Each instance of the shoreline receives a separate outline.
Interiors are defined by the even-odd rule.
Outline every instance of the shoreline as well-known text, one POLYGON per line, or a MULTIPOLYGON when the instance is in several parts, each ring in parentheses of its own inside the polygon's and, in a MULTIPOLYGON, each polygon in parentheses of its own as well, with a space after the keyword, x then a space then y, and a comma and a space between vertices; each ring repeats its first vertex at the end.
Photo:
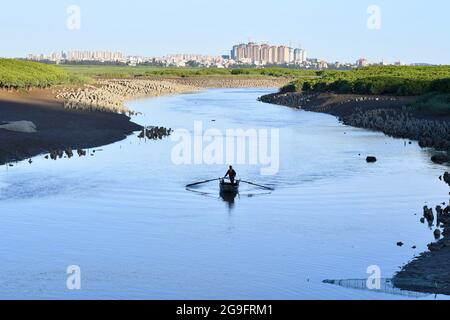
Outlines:
MULTIPOLYGON (((130 117, 124 114, 133 112, 125 108, 125 103, 131 99, 192 92, 208 88, 208 84, 215 88, 220 88, 216 81, 195 80, 178 78, 170 80, 101 80, 95 85, 85 86, 81 88, 64 88, 34 89, 28 92, 0 90, 0 122, 17 121, 29 121, 36 125, 37 132, 31 133, 11 131, 0 128, 0 165, 27 159, 40 154, 60 151, 70 154, 73 150, 95 148, 121 141, 134 132, 142 130, 142 126, 132 122, 130 117), (66 99, 72 95, 72 101, 66 99)), ((350 121, 369 121, 365 128, 385 132, 388 127, 381 127, 377 130, 370 118, 382 117, 384 125, 387 119, 392 119, 394 123, 403 121, 418 121, 422 123, 433 124, 436 119, 432 117, 396 118, 399 114, 404 117, 404 107, 415 98, 413 97, 362 96, 358 95, 336 95, 327 93, 312 95, 288 94, 272 94, 261 97, 260 101, 283 105, 308 111, 325 113, 336 116, 345 124, 352 125, 350 121), (379 115, 380 110, 385 113, 379 115)), ((450 240, 445 238, 430 247, 430 252, 422 253, 420 257, 407 265, 393 279, 395 286, 403 290, 450 294, 450 283, 444 270, 438 267, 450 262, 450 240)), ((242 87, 252 87, 243 79, 222 82, 223 88, 242 87)), ((271 80, 258 82, 262 88, 271 80)), ((450 235, 450 231, 444 231, 444 236, 450 235)), ((392 137, 399 133, 393 132, 392 137)), ((446 217, 441 214, 441 220, 446 217)))
MULTIPOLYGON (((338 117, 343 124, 366 129, 378 131, 392 137, 416 140, 422 148, 433 148, 437 151, 450 152, 450 143, 446 137, 450 135, 450 118, 421 114, 415 114, 407 109, 407 105, 414 101, 414 97, 367 96, 355 95, 339 95, 328 93, 305 95, 297 93, 290 93, 286 94, 276 93, 261 97, 259 101, 286 106, 312 112, 326 113, 338 117)), ((448 272, 444 266, 450 262, 450 205, 446 206, 442 203, 434 209, 425 207, 421 222, 429 227, 435 235, 436 242, 428 244, 429 251, 421 253, 394 275, 392 281, 395 287, 401 290, 425 293, 450 295, 450 280, 448 272)), ((448 156, 441 152, 434 155, 431 160, 436 163, 441 164, 450 162, 448 156)), ((439 179, 450 186, 450 174, 446 173, 439 179)))
POLYGON ((36 89, 29 93, 17 92, 0 92, 0 123, 26 121, 36 126, 35 132, 12 131, 0 128, 0 165, 8 164, 28 159, 41 154, 54 152, 60 150, 67 151, 71 150, 92 148, 110 144, 124 139, 134 132, 140 130, 141 126, 130 121, 129 117, 125 115, 109 112, 78 110, 72 110, 64 108, 64 102, 52 97, 53 93, 48 89, 36 89))
POLYGON ((126 102, 135 99, 193 92, 209 88, 277 87, 291 80, 286 78, 261 77, 255 78, 238 76, 224 78, 218 77, 161 77, 150 79, 99 79, 95 84, 74 87, 54 86, 46 89, 14 90, 0 89, 0 165, 16 162, 28 159, 41 154, 62 151, 72 153, 72 150, 94 148, 121 141, 134 132, 142 130, 142 126, 132 122, 130 117, 134 112, 126 107, 126 102), (11 126, 14 128, 22 124, 25 121, 33 130, 12 131, 11 126))

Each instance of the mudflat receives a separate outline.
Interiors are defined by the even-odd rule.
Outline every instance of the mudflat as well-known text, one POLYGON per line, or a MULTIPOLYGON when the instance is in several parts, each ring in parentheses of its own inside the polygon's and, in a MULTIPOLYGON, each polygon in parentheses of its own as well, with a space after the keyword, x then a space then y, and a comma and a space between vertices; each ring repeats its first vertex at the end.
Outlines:
POLYGON ((72 149, 97 147, 125 139, 127 135, 141 129, 142 127, 130 121, 128 116, 111 112, 82 110, 71 110, 64 107, 64 102, 55 98, 53 89, 32 89, 34 90, 21 92, 0 90, 0 123, 20 121, 30 121, 36 126, 36 132, 32 133, 19 132, 0 129, 0 164, 22 160, 43 153, 58 149, 72 148, 72 149))

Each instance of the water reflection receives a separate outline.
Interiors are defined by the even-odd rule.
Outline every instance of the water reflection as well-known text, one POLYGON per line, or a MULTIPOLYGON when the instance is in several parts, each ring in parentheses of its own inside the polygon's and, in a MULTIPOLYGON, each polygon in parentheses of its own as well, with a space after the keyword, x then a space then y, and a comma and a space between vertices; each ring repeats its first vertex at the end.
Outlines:
POLYGON ((402 290, 394 286, 391 279, 380 279, 380 289, 369 289, 367 285, 367 279, 349 279, 345 280, 326 280, 322 282, 329 284, 336 285, 345 288, 381 293, 385 293, 394 295, 399 296, 403 296, 413 298, 422 298, 427 296, 430 294, 427 294, 411 291, 402 290))
MULTIPOLYGON (((79 158, 76 149, 72 159, 53 161, 38 156, 31 165, 22 162, 14 170, 0 167, 0 242, 4 243, 0 255, 6 257, 0 266, 0 283, 7 283, 11 293, 0 292, 0 298, 169 299, 234 299, 238 291, 241 299, 296 299, 373 298, 373 292, 342 289, 315 281, 365 270, 370 259, 383 267, 383 274, 390 278, 413 252, 401 252, 414 244, 433 241, 432 233, 411 214, 421 208, 421 198, 435 204, 442 202, 448 193, 448 186, 434 178, 442 174, 442 168, 430 164, 428 155, 415 144, 404 148, 402 141, 385 137, 381 134, 341 126, 334 117, 257 103, 255 98, 267 92, 247 90, 213 90, 193 95, 165 97, 136 102, 128 107, 149 114, 132 120, 142 125, 154 123, 169 128, 191 128, 195 120, 218 119, 216 123, 205 125, 224 131, 228 128, 280 128, 280 174, 266 179, 259 176, 259 167, 245 166, 239 169, 239 174, 253 181, 277 186, 273 194, 248 186, 241 186, 240 194, 230 203, 221 198, 218 183, 199 187, 193 193, 185 189, 185 183, 207 176, 214 177, 219 169, 213 166, 177 166, 170 160, 174 143, 168 138, 156 141, 138 138, 139 132, 118 143, 102 147, 105 152, 86 151, 86 157, 79 158), (60 293, 61 275, 52 265, 66 266, 68 262, 82 263, 82 267, 100 275, 92 277, 91 290, 85 290, 75 297, 67 290, 60 293), (374 154, 380 160, 376 166, 368 166, 364 159, 366 154, 374 154), (28 273, 31 264, 37 275, 24 282, 23 275, 28 273), (400 250, 394 243, 401 239, 406 245, 400 250), (101 281, 106 272, 113 281, 101 281), (194 288, 192 292, 179 289, 194 288)), ((433 265, 444 270, 447 263, 433 265)))
POLYGON ((237 199, 246 198, 253 198, 263 196, 267 196, 273 193, 271 192, 260 192, 262 193, 252 192, 235 193, 229 192, 219 192, 219 193, 212 191, 204 191, 200 189, 192 187, 187 187, 186 190, 193 193, 206 197, 220 199, 227 204, 229 210, 233 210, 235 208, 237 199))
POLYGON ((173 130, 170 128, 168 129, 164 127, 150 126, 145 126, 137 137, 141 139, 146 138, 150 140, 161 140, 164 138, 168 137, 172 134, 173 130))
POLYGON ((238 193, 226 192, 221 192, 220 195, 221 199, 228 204, 228 208, 231 210, 234 209, 235 205, 235 200, 238 196, 239 195, 238 193))

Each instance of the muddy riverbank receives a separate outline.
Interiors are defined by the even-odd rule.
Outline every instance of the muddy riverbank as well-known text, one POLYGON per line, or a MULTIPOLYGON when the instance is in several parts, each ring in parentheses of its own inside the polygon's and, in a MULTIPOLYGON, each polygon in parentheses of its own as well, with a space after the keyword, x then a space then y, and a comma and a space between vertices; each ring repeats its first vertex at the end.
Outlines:
POLYGON ((76 87, 54 87, 47 89, 34 89, 27 91, 12 91, 0 90, 0 164, 23 160, 42 153, 58 150, 96 147, 112 143, 123 139, 134 131, 142 130, 141 126, 131 122, 129 116, 133 114, 133 110, 129 110, 126 105, 127 101, 138 98, 194 92, 207 88, 280 87, 290 80, 286 78, 254 77, 194 77, 190 78, 172 77, 155 78, 149 79, 99 79, 93 84, 76 87), (28 127, 19 130, 13 129, 24 125, 28 127))
POLYGON ((244 77, 246 76, 224 77, 211 76, 207 77, 179 77, 173 78, 167 77, 159 79, 165 81, 166 81, 182 85, 186 85, 201 88, 279 88, 287 84, 292 80, 291 78, 277 77, 244 77))
POLYGON ((126 101, 139 98, 193 92, 200 89, 197 87, 173 83, 168 81, 150 80, 99 80, 93 85, 89 85, 79 88, 65 88, 59 91, 55 97, 64 101, 64 107, 68 109, 83 110, 94 110, 107 111, 121 113, 126 113, 131 111, 125 106, 126 101))
POLYGON ((276 88, 285 84, 290 80, 286 78, 265 78, 255 77, 251 78, 237 77, 192 77, 188 78, 178 77, 157 77, 148 79, 104 79, 99 80, 93 85, 88 85, 81 88, 59 90, 57 94, 57 98, 64 100, 66 108, 75 109, 103 110, 123 113, 132 112, 125 105, 126 101, 137 98, 194 92, 208 88, 245 88, 249 87, 268 88, 276 88))
POLYGON ((13 124, 23 122, 28 123, 35 128, 34 132, 14 129, 0 129, 0 164, 9 163, 26 159, 42 153, 50 152, 57 149, 66 149, 91 148, 112 143, 124 139, 134 131, 140 130, 141 126, 131 122, 129 117, 118 113, 80 110, 71 110, 64 107, 64 102, 53 98, 51 90, 35 90, 29 93, 21 93, 15 92, 9 93, 3 92, 0 96, 0 122, 4 124, 9 123, 13 124))

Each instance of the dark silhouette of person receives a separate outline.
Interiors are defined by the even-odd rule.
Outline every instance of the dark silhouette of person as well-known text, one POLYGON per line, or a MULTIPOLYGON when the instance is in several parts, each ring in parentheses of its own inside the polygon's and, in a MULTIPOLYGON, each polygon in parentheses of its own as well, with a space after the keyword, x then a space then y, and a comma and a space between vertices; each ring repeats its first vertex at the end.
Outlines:
POLYGON ((235 170, 234 170, 232 166, 230 166, 229 169, 224 177, 224 178, 229 177, 230 180, 233 185, 235 182, 236 175, 237 175, 235 170))

